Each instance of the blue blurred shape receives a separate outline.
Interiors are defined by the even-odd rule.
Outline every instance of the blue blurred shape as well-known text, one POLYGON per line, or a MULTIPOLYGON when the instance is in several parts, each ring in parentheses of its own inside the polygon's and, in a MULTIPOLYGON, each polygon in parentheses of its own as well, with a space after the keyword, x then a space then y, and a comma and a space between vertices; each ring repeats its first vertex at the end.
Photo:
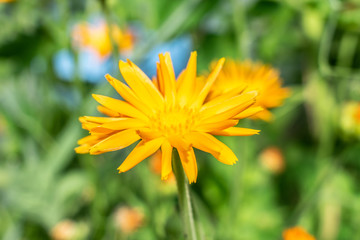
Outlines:
POLYGON ((62 49, 56 53, 53 59, 53 64, 55 73, 59 78, 64 80, 71 81, 74 75, 75 71, 75 62, 74 57, 71 52, 65 49, 62 49))
POLYGON ((115 68, 113 60, 111 57, 105 58, 100 58, 97 53, 90 49, 81 50, 78 55, 78 60, 76 66, 74 55, 68 50, 64 49, 56 53, 53 59, 53 62, 55 73, 60 79, 68 81, 72 81, 75 75, 76 67, 77 67, 80 77, 83 81, 93 83, 97 83, 101 82, 105 80, 104 75, 107 73, 111 73, 114 68, 115 68))
POLYGON ((190 35, 185 35, 174 39, 174 40, 157 45, 145 56, 139 64, 139 67, 151 78, 156 75, 156 64, 159 60, 158 55, 161 53, 170 52, 176 76, 178 76, 181 71, 186 67, 191 52, 193 47, 192 39, 190 35))
POLYGON ((80 77, 87 82, 93 83, 97 83, 101 82, 105 80, 104 75, 105 77, 105 74, 113 72, 113 59, 110 57, 103 59, 99 57, 97 53, 92 50, 88 49, 88 50, 81 50, 78 56, 78 64, 80 77))

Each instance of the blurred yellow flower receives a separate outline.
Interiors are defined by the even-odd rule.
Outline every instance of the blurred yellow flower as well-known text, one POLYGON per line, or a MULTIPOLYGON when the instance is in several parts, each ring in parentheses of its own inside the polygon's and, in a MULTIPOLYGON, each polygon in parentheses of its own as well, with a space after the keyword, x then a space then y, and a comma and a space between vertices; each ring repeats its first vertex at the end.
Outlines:
POLYGON ((259 158, 260 158, 261 165, 266 169, 272 173, 276 173, 275 174, 283 172, 285 165, 284 158, 282 152, 279 148, 275 147, 269 147, 264 150, 261 153, 259 158))
POLYGON ((109 32, 109 27, 103 20, 95 24, 85 23, 79 24, 75 26, 73 30, 72 35, 74 41, 74 45, 79 48, 89 48, 95 51, 103 58, 107 57, 111 54, 112 48, 112 39, 120 52, 132 50, 133 46, 135 40, 134 35, 129 29, 121 30, 118 26, 114 25, 111 26, 111 32, 109 32), (111 38, 109 37, 111 33, 111 38))
POLYGON ((278 71, 277 71, 269 66, 258 63, 254 63, 250 61, 243 61, 243 62, 231 60, 226 62, 217 80, 214 84, 208 97, 210 100, 225 94, 231 94, 236 95, 246 91, 256 90, 258 94, 255 105, 251 108, 254 114, 252 118, 268 121, 272 119, 272 113, 267 109, 276 107, 282 104, 283 100, 289 96, 290 92, 289 88, 281 88, 281 80, 278 71))
POLYGON ((315 238, 304 230, 303 228, 299 227, 295 227, 287 229, 283 232, 283 239, 286 240, 315 240, 315 238))
POLYGON ((100 154, 106 152, 122 149, 141 139, 137 145, 124 161, 118 169, 120 173, 127 171, 154 153, 161 147, 162 159, 161 178, 166 180, 172 172, 172 151, 175 147, 179 153, 183 167, 190 183, 196 182, 198 170, 193 147, 211 154, 221 162, 230 165, 234 164, 237 160, 235 154, 224 144, 212 135, 235 136, 247 136, 258 134, 259 130, 235 127, 239 121, 235 117, 254 104, 257 91, 250 91, 223 99, 204 102, 212 86, 220 71, 225 59, 220 59, 211 74, 207 78, 204 85, 199 88, 196 73, 197 67, 196 63, 197 53, 192 52, 187 66, 176 81, 171 58, 169 53, 159 55, 160 61, 157 65, 157 78, 152 81, 134 64, 130 61, 125 62, 120 61, 119 68, 128 86, 107 74, 107 79, 125 101, 94 94, 93 96, 102 106, 98 109, 109 117, 80 117, 84 129, 89 130, 91 135, 79 140, 79 146, 74 150, 78 153, 100 154))
POLYGON ((129 234, 134 232, 143 224, 144 220, 144 214, 139 210, 135 208, 125 207, 121 207, 117 209, 115 213, 114 218, 115 227, 125 234, 129 234))
POLYGON ((16 0, 0 0, 0 3, 7 3, 15 1, 16 0))
POLYGON ((360 137, 360 102, 351 101, 346 103, 345 104, 342 108, 341 119, 341 127, 343 131, 343 132, 346 136, 359 137, 360 137))

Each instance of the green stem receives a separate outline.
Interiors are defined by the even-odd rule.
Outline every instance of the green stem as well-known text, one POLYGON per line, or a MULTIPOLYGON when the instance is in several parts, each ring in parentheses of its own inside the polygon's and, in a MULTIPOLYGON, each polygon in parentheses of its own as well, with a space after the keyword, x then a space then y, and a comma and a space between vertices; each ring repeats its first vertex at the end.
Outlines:
POLYGON ((118 46, 115 43, 115 39, 114 41, 112 32, 113 26, 113 22, 111 18, 111 14, 107 4, 107 1, 105 0, 100 0, 100 1, 105 18, 108 29, 108 32, 112 49, 112 53, 114 58, 117 62, 120 59, 118 46))
POLYGON ((189 189, 189 185, 185 176, 179 156, 178 152, 174 149, 173 156, 173 166, 174 174, 176 178, 178 193, 180 209, 183 221, 185 228, 185 239, 196 240, 197 238, 194 218, 191 203, 191 199, 189 189))
POLYGON ((242 0, 231 0, 232 7, 233 11, 232 10, 233 23, 234 31, 236 35, 236 41, 238 53, 240 59, 246 59, 250 58, 249 39, 249 35, 247 29, 247 15, 246 17, 247 11, 246 7, 247 9, 246 3, 242 0))

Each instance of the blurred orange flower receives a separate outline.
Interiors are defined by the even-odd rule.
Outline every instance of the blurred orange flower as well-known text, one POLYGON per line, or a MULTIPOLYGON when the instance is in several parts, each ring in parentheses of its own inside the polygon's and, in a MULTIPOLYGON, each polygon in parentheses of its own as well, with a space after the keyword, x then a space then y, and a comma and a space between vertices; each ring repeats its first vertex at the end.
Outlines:
POLYGON ((275 147, 268 147, 262 151, 259 158, 262 166, 266 169, 273 173, 280 173, 284 170, 285 166, 284 158, 282 152, 279 148, 275 147))
POLYGON ((15 1, 16 0, 0 0, 0 3, 7 3, 15 1))
POLYGON ((120 70, 128 86, 107 74, 106 79, 126 101, 95 94, 92 96, 102 105, 101 111, 109 117, 90 117, 86 116, 80 118, 83 128, 89 131, 91 135, 77 141, 80 146, 75 149, 77 153, 99 154, 122 149, 141 139, 137 145, 118 168, 119 172, 126 172, 154 153, 160 148, 162 153, 161 170, 161 178, 166 179, 172 172, 172 154, 173 148, 177 149, 183 167, 190 183, 196 182, 198 172, 196 159, 194 151, 194 147, 211 154, 219 161, 225 164, 232 165, 236 163, 237 158, 230 148, 212 135, 231 136, 247 136, 258 134, 259 130, 236 127, 239 115, 253 104, 257 95, 256 91, 245 92, 236 96, 216 98, 212 101, 204 102, 225 60, 221 58, 212 72, 207 78, 203 86, 197 88, 196 64, 197 54, 192 52, 187 67, 176 80, 171 58, 169 53, 159 55, 160 61, 157 65, 157 78, 152 81, 134 64, 130 61, 126 62, 120 61, 120 70))
POLYGON ((75 46, 79 48, 89 48, 95 51, 103 58, 107 57, 111 54, 112 48, 112 40, 119 50, 119 52, 128 51, 132 50, 134 44, 135 38, 133 33, 129 29, 121 30, 118 26, 114 25, 111 26, 111 31, 109 31, 109 27, 103 20, 95 24, 85 23, 78 24, 74 28, 72 34, 75 46))
POLYGON ((258 92, 258 96, 256 98, 256 103, 248 110, 252 110, 254 114, 252 118, 268 121, 272 119, 272 114, 268 109, 279 106, 283 103, 284 99, 288 97, 290 93, 290 89, 281 87, 281 80, 278 71, 267 65, 256 63, 249 61, 240 61, 228 60, 225 64, 212 88, 209 98, 210 99, 226 94, 231 94, 236 95, 246 91, 250 91, 254 90, 258 92))
POLYGON ((114 217, 115 227, 125 234, 129 234, 134 232, 139 228, 140 228, 144 221, 144 217, 143 213, 139 210, 135 208, 125 207, 120 207, 120 208, 116 210, 114 217))
POLYGON ((346 103, 345 104, 342 108, 340 124, 344 134, 347 136, 358 137, 359 139, 360 135, 360 102, 352 101, 346 103))
POLYGON ((283 231, 283 239, 286 240, 315 240, 315 238, 304 230, 303 228, 299 227, 292 227, 294 228, 285 229, 287 230, 283 231))
POLYGON ((75 239, 77 231, 76 229, 76 225, 73 221, 69 220, 64 220, 55 225, 55 226, 51 231, 51 238, 55 240, 68 240, 75 239))

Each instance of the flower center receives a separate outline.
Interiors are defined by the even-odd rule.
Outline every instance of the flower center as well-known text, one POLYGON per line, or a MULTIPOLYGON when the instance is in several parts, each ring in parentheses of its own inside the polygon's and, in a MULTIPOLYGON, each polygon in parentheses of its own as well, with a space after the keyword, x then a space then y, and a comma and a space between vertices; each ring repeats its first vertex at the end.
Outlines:
POLYGON ((160 132, 163 136, 167 137, 174 136, 181 136, 192 131, 194 125, 195 125, 197 118, 197 113, 194 109, 190 109, 186 107, 172 106, 174 107, 167 108, 162 111, 156 112, 151 119, 151 127, 156 131, 160 132))

